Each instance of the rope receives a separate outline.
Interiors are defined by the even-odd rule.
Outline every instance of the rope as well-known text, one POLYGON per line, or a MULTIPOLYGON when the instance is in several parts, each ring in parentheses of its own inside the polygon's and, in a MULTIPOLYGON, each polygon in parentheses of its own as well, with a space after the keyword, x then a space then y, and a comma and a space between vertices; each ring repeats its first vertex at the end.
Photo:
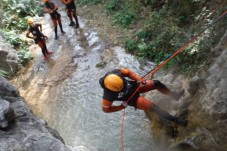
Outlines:
POLYGON ((124 131, 124 122, 125 112, 125 108, 122 113, 122 118, 121 131, 121 143, 122 151, 124 151, 124 142, 123 138, 125 137, 123 137, 124 131))
MULTIPOLYGON (((147 78, 150 77, 161 68, 166 64, 172 59, 175 57, 187 47, 192 43, 199 37, 209 28, 215 24, 217 22, 223 17, 227 14, 227 11, 226 11, 222 14, 215 20, 203 30, 198 34, 191 39, 183 46, 179 49, 172 54, 174 55, 170 55, 163 61, 153 69, 151 70, 146 74, 139 80, 140 82, 143 78, 147 78)), ((124 130, 124 121, 125 113, 125 109, 123 109, 122 116, 121 133, 121 145, 122 151, 124 151, 124 138, 123 140, 124 134, 123 136, 124 130)), ((128 103, 130 99, 134 96, 139 89, 140 87, 140 85, 139 85, 132 95, 128 98, 126 102, 128 103)))

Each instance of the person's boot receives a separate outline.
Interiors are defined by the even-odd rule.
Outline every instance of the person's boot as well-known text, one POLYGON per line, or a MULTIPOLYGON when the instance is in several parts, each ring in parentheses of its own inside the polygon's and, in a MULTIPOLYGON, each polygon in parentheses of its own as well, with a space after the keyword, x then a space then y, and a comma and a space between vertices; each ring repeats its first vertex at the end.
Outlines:
POLYGON ((178 117, 174 117, 174 121, 172 121, 178 125, 180 125, 186 127, 188 123, 188 120, 187 120, 183 118, 178 117))
POLYGON ((76 29, 79 28, 79 23, 77 21, 76 25, 76 29))
POLYGON ((171 91, 170 96, 177 101, 184 95, 184 90, 183 90, 179 92, 172 92, 171 91))
POLYGON ((75 24, 72 20, 69 25, 70 26, 76 25, 75 24))
POLYGON ((65 31, 61 30, 61 33, 64 34, 65 34, 65 31))
POLYGON ((75 17, 76 23, 76 29, 79 28, 79 24, 77 16, 75 17))
POLYGON ((55 40, 59 39, 58 38, 57 31, 57 25, 54 29, 55 35, 55 40))
POLYGON ((61 22, 59 25, 61 30, 61 33, 64 34, 65 34, 65 32, 62 27, 62 26, 61 22))
POLYGON ((179 125, 181 125, 185 127, 187 126, 188 122, 188 121, 182 118, 170 115, 168 112, 160 108, 155 104, 153 104, 152 108, 151 106, 151 111, 155 113, 162 118, 163 118, 170 121, 175 123, 179 125))

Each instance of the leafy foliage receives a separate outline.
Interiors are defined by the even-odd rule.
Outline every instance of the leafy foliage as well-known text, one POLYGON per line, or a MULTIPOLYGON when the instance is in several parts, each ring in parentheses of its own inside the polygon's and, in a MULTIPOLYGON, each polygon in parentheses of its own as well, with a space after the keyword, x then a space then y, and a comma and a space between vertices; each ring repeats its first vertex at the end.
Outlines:
POLYGON ((113 21, 116 23, 124 26, 127 27, 131 24, 132 24, 134 19, 137 17, 136 12, 131 11, 127 11, 125 8, 123 11, 117 12, 114 16, 115 20, 113 21))
POLYGON ((28 49, 24 47, 22 47, 19 52, 18 55, 18 56, 20 59, 22 65, 26 65, 29 61, 30 60, 34 59, 33 58, 32 54, 31 54, 29 50, 28 52, 28 49))
POLYGON ((109 14, 113 15, 114 19, 114 22, 125 27, 129 27, 131 24, 135 22, 135 21, 138 17, 138 15, 137 15, 140 10, 140 8, 139 4, 137 0, 131 0, 127 1, 121 0, 111 0, 106 2, 106 9, 107 9, 109 14))
POLYGON ((20 57, 20 62, 22 65, 26 65, 27 64, 29 60, 33 59, 33 57, 31 53, 30 53, 26 47, 26 44, 19 38, 17 32, 19 31, 15 31, 11 30, 13 31, 7 31, 3 32, 3 34, 7 41, 8 42, 12 45, 15 46, 13 47, 19 50, 18 55, 19 59, 20 57))
POLYGON ((26 43, 20 39, 19 35, 21 31, 22 31, 26 30, 28 26, 27 25, 26 21, 27 17, 32 16, 39 16, 43 14, 43 9, 40 2, 35 0, 0 0, 1 4, 0 9, 2 15, 0 16, 1 22, 0 21, 0 26, 2 29, 1 31, 8 42, 14 46, 14 48, 18 50, 19 52, 18 54, 21 62, 24 66, 27 62, 33 58, 26 48, 26 43))
MULTIPOLYGON (((168 56, 172 54, 183 46, 193 37, 206 27, 211 22, 222 12, 226 10, 226 6, 219 7, 215 11, 209 10, 209 7, 216 7, 212 5, 217 3, 213 0, 209 1, 209 0, 156 0, 103 0, 107 13, 113 17, 113 22, 133 32, 131 37, 125 39, 125 50, 137 56, 141 59, 147 59, 154 61, 158 64, 168 56)), ((210 50, 219 39, 219 35, 224 33, 223 29, 226 22, 223 21, 222 25, 218 25, 220 29, 218 34, 214 29, 210 31, 199 38, 183 51, 176 58, 172 60, 165 66, 166 68, 174 66, 176 71, 187 74, 192 73, 199 68, 206 60, 210 52, 210 50)), ((99 0, 82 0, 82 2, 86 2, 93 3, 99 0)), ((224 3, 225 0, 221 0, 219 4, 224 3)))
MULTIPOLYGON (((146 18, 142 26, 139 30, 135 32, 133 37, 130 39, 126 39, 125 43, 125 47, 127 51, 136 55, 140 58, 144 59, 145 58, 154 61, 158 64, 166 58, 167 56, 172 54, 183 46, 193 37, 206 27, 208 23, 213 21, 205 18, 209 18, 209 11, 205 9, 200 9, 204 4, 203 2, 198 0, 180 1, 172 1, 172 0, 164 2, 165 1, 152 1, 140 0, 141 4, 146 7, 150 8, 151 13, 146 18), (199 10, 201 12, 195 12, 199 10), (195 25, 195 21, 197 22, 195 25)), ((180 54, 174 59, 169 62, 165 67, 175 66, 175 71, 187 74, 193 73, 195 70, 199 69, 202 64, 206 61, 212 47, 217 41, 217 33, 215 37, 215 30, 210 29, 206 31, 206 33, 195 41, 180 54)))
POLYGON ((8 73, 2 70, 0 70, 0 77, 8 77, 8 73))
POLYGON ((27 16, 31 16, 42 15, 43 11, 44 10, 40 7, 41 5, 40 3, 34 0, 2 0, 3 6, 2 8, 4 11, 2 18, 2 27, 8 29, 17 29, 23 30, 27 28, 26 19, 27 16))
POLYGON ((77 4, 81 5, 90 4, 97 4, 103 1, 101 0, 79 0, 78 2, 77 0, 77 4))
POLYGON ((17 32, 18 34, 18 31, 10 30, 5 30, 3 33, 4 36, 9 43, 15 47, 13 48, 16 48, 20 46, 22 44, 23 44, 22 40, 19 38, 17 32))
POLYGON ((165 17, 164 19, 165 14, 157 13, 159 12, 154 12, 151 17, 151 18, 146 21, 142 29, 135 33, 135 35, 133 39, 129 40, 126 41, 125 46, 128 51, 132 52, 140 57, 145 57, 148 59, 156 61, 157 63, 163 60, 167 54, 171 53, 178 48, 178 47, 187 37, 184 36, 184 31, 176 25, 178 23, 173 20, 170 19, 169 22, 165 22, 165 17), (133 42, 133 46, 132 48, 132 44, 133 42))

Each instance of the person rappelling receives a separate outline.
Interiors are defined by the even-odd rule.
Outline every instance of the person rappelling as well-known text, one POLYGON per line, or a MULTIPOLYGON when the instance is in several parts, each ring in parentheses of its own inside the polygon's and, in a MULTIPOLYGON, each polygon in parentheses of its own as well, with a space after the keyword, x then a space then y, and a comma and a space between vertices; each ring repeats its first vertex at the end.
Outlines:
POLYGON ((160 108, 155 104, 151 101, 147 99, 139 94, 144 93, 155 89, 164 94, 176 100, 179 100, 184 93, 184 90, 183 90, 179 92, 175 92, 170 90, 162 83, 158 80, 146 80, 129 69, 125 68, 121 68, 119 69, 115 69, 107 73, 104 77, 100 78, 99 82, 101 86, 103 89, 103 94, 102 107, 103 111, 107 113, 116 112, 126 108, 127 106, 128 105, 136 108, 141 110, 153 112, 160 116, 160 117, 175 123, 182 126, 186 127, 188 123, 188 120, 178 117, 170 115, 168 112, 160 108), (113 105, 114 100, 115 101, 120 101, 123 103, 120 105, 113 105), (140 81, 140 83, 137 82, 140 81))

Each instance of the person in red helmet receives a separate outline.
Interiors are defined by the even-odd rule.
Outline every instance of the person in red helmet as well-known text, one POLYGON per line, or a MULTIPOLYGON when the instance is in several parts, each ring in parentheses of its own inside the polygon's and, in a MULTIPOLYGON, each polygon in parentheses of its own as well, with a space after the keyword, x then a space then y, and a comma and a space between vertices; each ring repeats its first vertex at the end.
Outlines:
POLYGON ((52 2, 49 0, 43 0, 43 1, 45 5, 45 11, 50 14, 50 16, 52 20, 54 27, 55 36, 55 40, 58 39, 57 28, 57 23, 58 23, 62 34, 66 33, 63 30, 62 24, 61 21, 61 15, 57 12, 58 8, 58 5, 57 4, 52 2))
POLYGON ((62 0, 60 1, 66 5, 66 8, 67 14, 70 20, 70 22, 69 26, 71 26, 75 25, 74 20, 73 22, 73 18, 75 19, 76 23, 76 28, 79 28, 79 24, 78 19, 76 12, 76 6, 74 2, 74 0, 62 0))
POLYGON ((155 113, 160 116, 160 117, 185 127, 187 126, 188 122, 187 120, 182 118, 170 115, 168 112, 160 108, 155 104, 142 96, 140 96, 140 93, 143 93, 156 89, 162 93, 167 95, 176 100, 180 99, 184 92, 183 90, 180 92, 175 92, 171 91, 162 83, 158 80, 146 80, 142 79, 142 77, 138 75, 129 69, 125 68, 119 68, 121 69, 116 69, 111 71, 107 73, 104 77, 100 78, 99 82, 102 88, 103 88, 103 92, 102 107, 103 111, 107 113, 119 111, 127 107, 127 105, 135 107, 137 109, 154 112, 155 113), (113 105, 114 100, 115 101, 121 101, 124 102, 120 105, 113 105), (130 100, 128 100, 132 95, 135 91, 136 91, 136 92, 130 100), (138 85, 138 81, 142 81, 140 85, 138 85), (135 90, 139 87, 138 91, 135 90))
POLYGON ((34 23, 34 20, 31 18, 30 17, 27 21, 27 22, 29 26, 29 27, 26 33, 26 37, 30 38, 34 40, 36 44, 38 44, 41 49, 44 56, 45 60, 48 60, 48 55, 52 54, 52 52, 50 52, 47 50, 46 43, 47 36, 45 36, 42 32, 42 24, 38 23, 34 23), (31 32, 33 36, 31 38, 30 34, 31 32))

